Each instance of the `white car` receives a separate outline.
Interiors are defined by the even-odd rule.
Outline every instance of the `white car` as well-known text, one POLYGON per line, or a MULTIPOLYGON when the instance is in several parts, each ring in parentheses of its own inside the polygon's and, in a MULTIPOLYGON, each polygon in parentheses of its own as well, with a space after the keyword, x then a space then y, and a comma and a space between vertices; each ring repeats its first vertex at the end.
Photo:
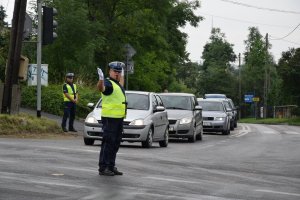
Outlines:
MULTIPOLYGON (((143 147, 148 148, 152 146, 152 142, 157 141, 161 147, 168 147, 169 131, 169 123, 168 119, 167 112, 159 95, 155 93, 151 92, 133 91, 126 91, 127 110, 127 114, 124 120, 123 125, 124 133, 123 131, 122 141, 135 142, 141 142, 143 147)), ((91 113, 89 113, 85 120, 84 127, 84 132, 83 137, 85 145, 93 145, 95 140, 101 140, 103 132, 102 130, 101 111, 101 98, 96 105, 91 113)), ((93 104, 89 103, 89 107, 93 106, 93 104)))

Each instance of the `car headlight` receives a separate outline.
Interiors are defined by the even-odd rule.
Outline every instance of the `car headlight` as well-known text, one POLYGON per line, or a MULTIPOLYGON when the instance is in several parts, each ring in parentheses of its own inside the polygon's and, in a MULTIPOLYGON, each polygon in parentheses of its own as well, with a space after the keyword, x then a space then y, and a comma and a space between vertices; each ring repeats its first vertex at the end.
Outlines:
POLYGON ((192 122, 192 119, 190 118, 182 118, 179 123, 180 124, 187 124, 192 122))
POLYGON ((215 117, 215 120, 218 121, 224 121, 225 119, 225 117, 215 117))
POLYGON ((144 120, 140 119, 136 119, 138 120, 134 120, 128 125, 136 125, 137 126, 144 125, 144 120))
POLYGON ((85 122, 90 123, 98 123, 97 119, 95 117, 89 116, 91 117, 87 117, 85 120, 85 122))

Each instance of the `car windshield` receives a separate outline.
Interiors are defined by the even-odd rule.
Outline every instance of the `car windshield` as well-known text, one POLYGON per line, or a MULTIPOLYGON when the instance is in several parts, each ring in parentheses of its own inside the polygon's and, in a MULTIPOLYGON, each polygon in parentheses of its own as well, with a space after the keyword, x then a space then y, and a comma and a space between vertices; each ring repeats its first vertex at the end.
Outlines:
POLYGON ((221 102, 214 102, 198 101, 199 105, 202 106, 202 110, 205 111, 224 111, 223 106, 221 102))
POLYGON ((173 109, 188 110, 192 110, 191 101, 190 102, 190 97, 186 96, 177 96, 169 95, 171 96, 165 95, 161 95, 161 98, 167 110, 168 109, 173 109))
MULTIPOLYGON (((128 104, 127 105, 127 109, 147 110, 149 110, 149 97, 148 95, 132 93, 126 93, 126 99, 128 104)), ((102 101, 100 101, 97 106, 97 108, 101 108, 102 106, 102 101)))
POLYGON ((126 93, 127 103, 127 109, 147 110, 149 110, 149 95, 142 94, 130 93, 126 93))

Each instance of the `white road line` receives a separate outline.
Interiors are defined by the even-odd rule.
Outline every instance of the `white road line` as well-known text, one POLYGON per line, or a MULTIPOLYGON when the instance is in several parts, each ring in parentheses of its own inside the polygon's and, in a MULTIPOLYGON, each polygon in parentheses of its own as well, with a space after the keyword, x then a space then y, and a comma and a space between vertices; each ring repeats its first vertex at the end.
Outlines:
POLYGON ((292 134, 299 135, 300 133, 299 132, 291 131, 284 131, 284 133, 288 134, 292 134))
POLYGON ((241 129, 238 133, 234 134, 233 134, 229 137, 240 137, 245 135, 249 133, 250 133, 251 130, 250 130, 249 126, 245 125, 241 125, 242 129, 242 131, 241 129))
POLYGON ((41 184, 55 186, 61 186, 77 188, 84 188, 84 186, 82 186, 71 184, 59 182, 59 180, 57 181, 53 180, 49 180, 49 178, 44 178, 46 179, 45 181, 41 180, 36 180, 26 175, 26 177, 24 176, 25 174, 10 173, 0 172, 0 174, 1 180, 6 179, 11 180, 15 180, 19 182, 17 183, 28 183, 41 184))
POLYGON ((264 130, 266 131, 261 131, 262 134, 269 134, 278 135, 281 133, 271 130, 264 130))
POLYGON ((173 182, 184 183, 199 184, 202 182, 190 181, 189 181, 178 179, 173 179, 165 178, 155 177, 147 176, 149 177, 145 177, 143 178, 157 180, 162 181, 173 182))
POLYGON ((268 190, 264 190, 258 189, 255 191, 269 193, 279 194, 286 195, 295 196, 299 196, 300 198, 300 194, 296 193, 291 193, 283 192, 268 190))
POLYGON ((249 133, 250 132, 241 132, 232 136, 236 137, 240 137, 245 135, 249 133))
POLYGON ((1 160, 0 158, 0 162, 13 163, 17 162, 18 161, 8 160, 1 160))

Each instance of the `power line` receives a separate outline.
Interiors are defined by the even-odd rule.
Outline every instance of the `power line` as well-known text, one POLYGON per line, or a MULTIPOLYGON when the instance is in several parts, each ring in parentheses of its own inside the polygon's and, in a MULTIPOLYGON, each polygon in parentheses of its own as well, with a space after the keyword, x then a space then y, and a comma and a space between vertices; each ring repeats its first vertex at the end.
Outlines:
POLYGON ((299 23, 294 29, 285 36, 280 38, 274 38, 271 40, 281 40, 287 37, 293 33, 300 25, 299 23))
POLYGON ((223 1, 225 2, 234 4, 243 6, 257 9, 266 10, 275 12, 279 12, 293 14, 300 14, 300 12, 294 11, 281 10, 277 9, 262 7, 255 6, 243 3, 237 2, 238 1, 226 0, 221 0, 219 1, 223 1))
POLYGON ((231 18, 220 16, 215 15, 201 12, 198 14, 207 15, 213 17, 215 17, 227 20, 235 21, 243 23, 254 24, 262 25, 267 26, 277 27, 286 28, 291 28, 290 26, 278 25, 271 24, 267 24, 256 22, 251 21, 243 20, 232 18, 231 18))

